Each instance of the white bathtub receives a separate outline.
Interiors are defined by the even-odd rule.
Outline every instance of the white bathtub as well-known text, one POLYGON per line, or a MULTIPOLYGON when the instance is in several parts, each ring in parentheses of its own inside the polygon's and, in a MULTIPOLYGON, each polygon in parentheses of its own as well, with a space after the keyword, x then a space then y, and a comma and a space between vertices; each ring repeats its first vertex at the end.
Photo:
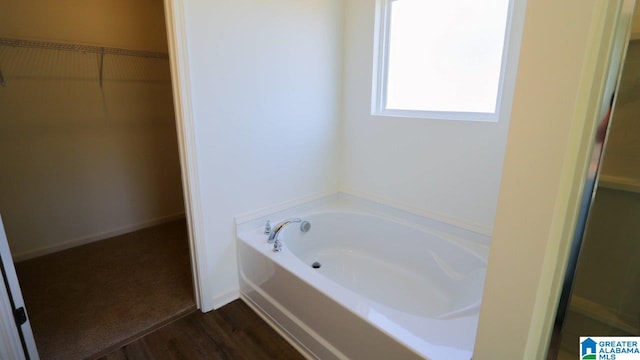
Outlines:
POLYGON ((298 224, 291 224, 281 231, 279 238, 283 244, 282 252, 273 252, 260 226, 238 231, 238 252, 240 272, 241 297, 275 325, 308 356, 323 359, 404 359, 421 358, 454 360, 471 358, 486 267, 486 258, 455 241, 410 224, 391 220, 370 213, 335 210, 306 213, 298 216, 311 223, 311 230, 303 234, 298 224), (312 268, 314 261, 322 266, 317 269, 312 268))

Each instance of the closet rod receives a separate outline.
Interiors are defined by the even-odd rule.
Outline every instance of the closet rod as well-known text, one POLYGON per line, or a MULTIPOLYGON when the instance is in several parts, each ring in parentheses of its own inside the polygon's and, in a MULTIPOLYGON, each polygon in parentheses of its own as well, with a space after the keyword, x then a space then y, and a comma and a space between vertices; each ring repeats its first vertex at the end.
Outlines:
POLYGON ((74 51, 87 53, 110 54, 115 55, 130 56, 152 58, 168 59, 168 53, 133 50, 118 48, 103 47, 65 43, 25 40, 0 37, 0 45, 17 47, 34 48, 68 51, 74 51))

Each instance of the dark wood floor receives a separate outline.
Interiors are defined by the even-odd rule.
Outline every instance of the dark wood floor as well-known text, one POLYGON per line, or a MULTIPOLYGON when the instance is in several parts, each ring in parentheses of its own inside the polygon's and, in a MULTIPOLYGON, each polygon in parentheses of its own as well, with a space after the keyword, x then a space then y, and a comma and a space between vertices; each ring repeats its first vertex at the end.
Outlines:
POLYGON ((245 304, 239 299, 219 309, 205 314, 197 312, 174 322, 100 359, 101 360, 151 360, 176 359, 194 360, 205 359, 209 360, 218 359, 304 359, 304 357, 299 353, 245 304))

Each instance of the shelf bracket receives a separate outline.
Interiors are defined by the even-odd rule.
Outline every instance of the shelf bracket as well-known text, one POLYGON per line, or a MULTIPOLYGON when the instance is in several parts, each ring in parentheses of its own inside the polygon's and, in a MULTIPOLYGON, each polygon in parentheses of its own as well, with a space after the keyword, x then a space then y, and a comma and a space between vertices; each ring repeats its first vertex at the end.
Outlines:
POLYGON ((105 49, 103 46, 100 50, 100 59, 99 78, 99 85, 101 89, 103 86, 103 69, 104 61, 105 49))

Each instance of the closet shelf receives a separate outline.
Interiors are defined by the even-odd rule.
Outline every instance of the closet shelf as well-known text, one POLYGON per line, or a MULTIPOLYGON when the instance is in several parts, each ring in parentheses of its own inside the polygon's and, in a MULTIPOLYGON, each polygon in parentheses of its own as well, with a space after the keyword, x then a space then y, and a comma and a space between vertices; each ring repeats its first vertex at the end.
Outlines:
POLYGON ((133 50, 120 48, 104 47, 66 43, 27 40, 10 38, 0 37, 0 45, 17 47, 32 48, 67 51, 72 51, 88 53, 92 53, 116 55, 152 58, 168 59, 168 53, 133 50))

